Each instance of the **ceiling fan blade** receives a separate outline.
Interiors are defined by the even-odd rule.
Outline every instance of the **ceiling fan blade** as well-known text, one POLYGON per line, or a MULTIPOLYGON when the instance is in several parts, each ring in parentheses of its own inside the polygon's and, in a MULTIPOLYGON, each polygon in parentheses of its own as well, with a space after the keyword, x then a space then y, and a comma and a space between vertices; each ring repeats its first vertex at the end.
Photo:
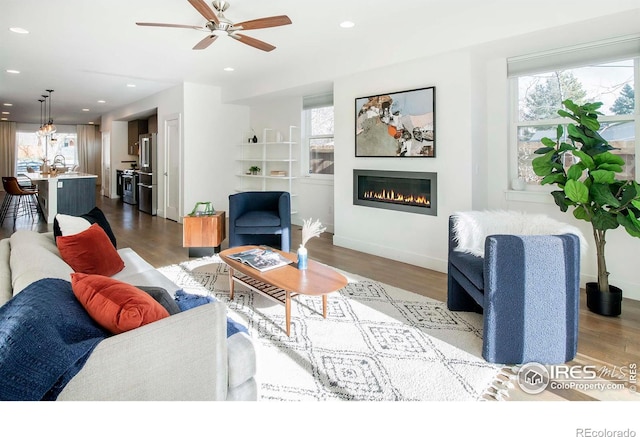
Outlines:
POLYGON ((292 24, 292 23, 288 16, 284 15, 276 16, 262 18, 243 22, 234 24, 233 27, 239 30, 249 30, 266 28, 292 24))
POLYGON ((210 34, 212 35, 209 35, 204 38, 193 47, 193 50, 201 50, 206 48, 210 46, 218 37, 218 36, 214 34, 210 34))
POLYGON ((264 51, 269 52, 275 49, 276 47, 267 43, 251 37, 241 34, 228 34, 233 38, 243 43, 253 47, 264 51))
POLYGON ((211 8, 202 0, 188 0, 191 5, 206 19, 209 21, 213 21, 216 24, 220 24, 219 20, 211 8))
POLYGON ((199 26, 189 25, 174 24, 160 23, 138 22, 136 22, 137 25, 142 26, 166 27, 179 28, 187 28, 199 30, 202 30, 203 28, 199 26))

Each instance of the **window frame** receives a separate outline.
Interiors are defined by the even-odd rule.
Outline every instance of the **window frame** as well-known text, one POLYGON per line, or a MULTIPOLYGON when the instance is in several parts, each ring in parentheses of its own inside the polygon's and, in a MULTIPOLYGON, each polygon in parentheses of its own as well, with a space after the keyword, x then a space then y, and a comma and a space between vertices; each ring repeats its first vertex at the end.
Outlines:
MULTIPOLYGON (((635 180, 640 183, 640 141, 638 141, 638 133, 640 133, 640 97, 637 92, 640 81, 640 56, 631 55, 615 59, 609 59, 605 60, 594 57, 591 61, 584 61, 579 64, 569 63, 564 66, 550 65, 549 70, 545 70, 519 74, 508 77, 509 99, 509 176, 508 191, 513 191, 512 182, 519 178, 518 167, 518 157, 519 153, 518 132, 519 128, 529 126, 557 126, 558 124, 567 125, 569 120, 561 117, 541 120, 529 120, 519 121, 519 78, 542 72, 548 72, 575 69, 596 64, 604 64, 617 61, 632 60, 634 64, 634 97, 635 101, 634 112, 630 114, 598 116, 598 120, 602 123, 607 123, 625 121, 634 121, 635 136, 635 180)), ((525 183, 524 189, 516 191, 541 192, 547 193, 556 188, 551 185, 545 185, 525 183)))
POLYGON ((332 180, 334 179, 335 171, 335 106, 332 104, 325 104, 303 109, 302 113, 303 139, 303 150, 301 162, 301 173, 303 177, 319 179, 332 180), (334 173, 330 174, 310 173, 310 141, 314 139, 332 139, 334 143, 334 173), (334 119, 334 132, 331 134, 310 135, 311 126, 311 112, 315 109, 333 107, 334 119))
MULTIPOLYGON (((42 148, 48 152, 49 156, 44 158, 49 160, 51 165, 56 154, 55 149, 61 147, 62 142, 61 137, 71 136, 75 140, 74 151, 75 156, 73 162, 65 162, 68 168, 79 163, 78 146, 77 132, 75 130, 61 129, 54 136, 56 140, 61 142, 60 145, 54 145, 50 144, 47 146, 43 144, 42 148)), ((32 130, 30 125, 26 125, 20 126, 16 129, 16 140, 15 161, 13 164, 15 173, 18 172, 20 137, 22 135, 36 135, 36 142, 38 138, 36 133, 32 130)), ((41 138, 43 143, 46 141, 50 142, 52 138, 41 138)), ((38 156, 38 161, 40 161, 38 156)))

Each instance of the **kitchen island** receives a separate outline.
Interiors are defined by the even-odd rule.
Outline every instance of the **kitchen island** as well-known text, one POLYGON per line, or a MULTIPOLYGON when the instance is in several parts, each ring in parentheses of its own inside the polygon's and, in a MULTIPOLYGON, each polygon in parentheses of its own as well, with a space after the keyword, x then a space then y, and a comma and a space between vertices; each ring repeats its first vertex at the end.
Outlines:
POLYGON ((96 187, 97 175, 73 172, 67 172, 56 174, 27 173, 27 176, 38 189, 38 199, 43 212, 48 223, 53 223, 56 214, 81 215, 87 213, 96 206, 96 187))

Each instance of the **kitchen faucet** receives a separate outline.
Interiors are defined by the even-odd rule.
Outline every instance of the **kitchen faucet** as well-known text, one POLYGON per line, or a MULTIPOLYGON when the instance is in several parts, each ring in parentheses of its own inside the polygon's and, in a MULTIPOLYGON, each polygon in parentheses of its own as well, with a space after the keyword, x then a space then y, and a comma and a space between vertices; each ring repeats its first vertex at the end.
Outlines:
POLYGON ((56 164, 60 164, 64 167, 66 168, 65 157, 62 155, 56 155, 54 158, 53 165, 55 168, 56 164))

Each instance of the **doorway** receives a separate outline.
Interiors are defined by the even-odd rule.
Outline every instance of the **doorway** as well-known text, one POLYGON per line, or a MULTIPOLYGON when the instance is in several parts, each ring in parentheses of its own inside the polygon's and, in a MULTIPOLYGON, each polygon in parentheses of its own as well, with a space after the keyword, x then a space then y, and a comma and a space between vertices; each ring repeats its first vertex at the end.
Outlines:
POLYGON ((180 160, 181 152, 181 119, 180 114, 175 114, 166 118, 164 126, 166 143, 165 154, 165 172, 163 172, 165 188, 165 218, 178 222, 181 214, 180 202, 181 182, 180 171, 181 165, 180 160))
POLYGON ((102 169, 101 186, 100 190, 102 196, 107 197, 112 197, 111 181, 111 164, 110 162, 111 158, 110 132, 102 132, 102 149, 101 153, 102 157, 102 169))

